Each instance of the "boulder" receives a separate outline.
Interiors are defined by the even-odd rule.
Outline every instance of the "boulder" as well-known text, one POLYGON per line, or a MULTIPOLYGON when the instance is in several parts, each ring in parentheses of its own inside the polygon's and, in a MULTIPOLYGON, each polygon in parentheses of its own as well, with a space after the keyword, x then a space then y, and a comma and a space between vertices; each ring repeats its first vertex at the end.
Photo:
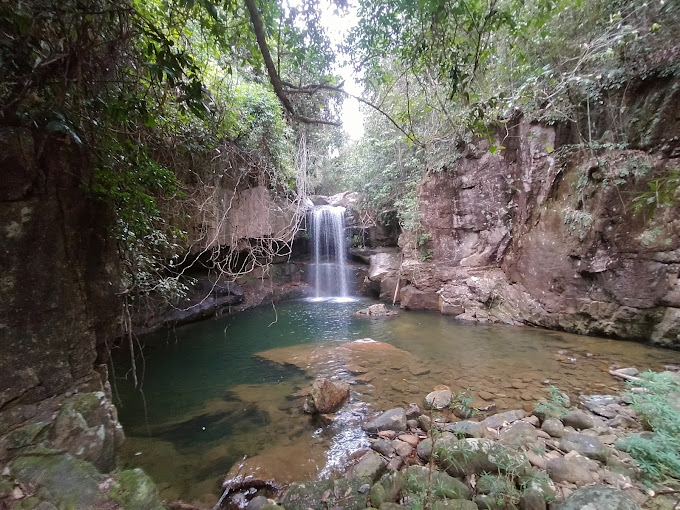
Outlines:
POLYGON ((546 466, 546 470, 551 479, 556 482, 563 482, 572 483, 580 485, 591 483, 597 479, 594 470, 598 468, 595 462, 587 458, 580 455, 568 455, 568 456, 549 459, 546 466))
POLYGON ((505 445, 514 448, 518 448, 535 444, 538 438, 538 432, 536 428, 530 424, 524 421, 516 421, 500 433, 500 442, 505 445))
POLYGON ((593 509, 602 510, 640 510, 640 506, 623 492, 615 488, 604 486, 592 486, 578 489, 569 496, 564 501, 560 506, 560 510, 589 510, 593 509))
POLYGON ((468 420, 463 420, 461 421, 445 425, 442 430, 453 433, 458 436, 470 438, 483 438, 485 430, 480 423, 468 420))
POLYGON ((398 315, 398 311, 388 309, 385 304, 375 304, 368 307, 355 312, 354 316, 363 317, 383 317, 394 316, 398 315))
POLYGON ((364 454, 355 465, 351 466, 347 473, 350 478, 369 478, 372 482, 378 479, 385 470, 386 463, 380 455, 372 450, 370 450, 364 454))
POLYGON ((564 425, 559 419, 551 417, 546 419, 541 426, 541 430, 549 434, 551 437, 560 438, 564 435, 564 425))
POLYGON ((449 390, 437 390, 433 391, 426 395, 425 400, 425 409, 435 409, 439 410, 448 407, 451 403, 453 396, 452 392, 449 390))
POLYGON ((488 428, 497 429, 515 422, 528 416, 524 410, 512 410, 505 412, 496 414, 488 417, 479 424, 483 427, 488 428))
POLYGON ((406 414, 403 408, 394 408, 383 413, 377 417, 364 423, 362 426, 363 430, 370 433, 378 433, 379 431, 388 430, 401 432, 406 430, 406 414))
POLYGON ((119 474, 114 485, 109 492, 109 497, 113 500, 120 504, 122 508, 140 510, 163 510, 164 508, 161 503, 156 486, 148 475, 145 474, 143 470, 138 468, 124 471, 119 474))
POLYGON ((304 410, 310 413, 332 413, 338 409, 349 399, 350 389, 349 383, 335 382, 325 378, 321 378, 316 380, 313 384, 311 392, 311 400, 307 400, 304 410))
POLYGON ((400 300, 402 308, 407 309, 422 310, 420 309, 439 310, 439 295, 435 292, 424 292, 411 285, 408 285, 400 291, 400 300))
POLYGON ((578 430, 589 429, 594 427, 595 423, 592 416, 580 410, 575 410, 567 413, 562 419, 562 421, 565 426, 570 426, 578 430))
POLYGON ((560 441, 559 445, 562 450, 568 452, 576 451, 580 454, 595 460, 605 462, 609 455, 609 449, 598 439, 588 435, 576 433, 568 433, 560 441))
POLYGON ((335 480, 323 480, 291 484, 280 500, 281 505, 287 510, 306 510, 310 508, 333 508, 340 502, 344 510, 362 510, 368 507, 368 492, 363 493, 359 490, 366 484, 371 482, 369 478, 342 478, 335 480))

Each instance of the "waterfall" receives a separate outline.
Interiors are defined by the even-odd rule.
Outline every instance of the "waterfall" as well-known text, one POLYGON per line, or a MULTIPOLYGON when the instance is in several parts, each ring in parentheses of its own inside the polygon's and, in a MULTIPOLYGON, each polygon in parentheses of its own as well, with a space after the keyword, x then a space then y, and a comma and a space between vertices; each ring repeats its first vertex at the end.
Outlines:
POLYGON ((333 297, 348 298, 348 267, 346 263, 346 249, 344 220, 345 208, 337 206, 325 206, 314 207, 311 214, 312 218, 313 270, 316 298, 333 297))

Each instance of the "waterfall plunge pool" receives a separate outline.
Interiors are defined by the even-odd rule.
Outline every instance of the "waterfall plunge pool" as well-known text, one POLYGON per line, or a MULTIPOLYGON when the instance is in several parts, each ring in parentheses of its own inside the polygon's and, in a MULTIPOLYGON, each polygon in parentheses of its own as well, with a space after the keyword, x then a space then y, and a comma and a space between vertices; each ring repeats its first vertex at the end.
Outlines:
POLYGON ((119 398, 119 414, 127 436, 120 457, 123 466, 141 467, 157 481, 163 499, 180 499, 207 506, 216 504, 224 476, 247 455, 247 468, 282 482, 317 478, 343 466, 349 453, 368 444, 359 424, 366 413, 415 402, 422 406, 422 398, 439 383, 470 394, 478 405, 496 404, 496 411, 522 407, 547 395, 545 380, 577 397, 579 393, 608 393, 622 388, 607 372, 611 364, 659 369, 665 364, 680 363, 680 353, 627 342, 521 327, 465 323, 437 313, 402 311, 397 317, 372 319, 353 317, 354 312, 374 302, 355 298, 311 299, 278 303, 275 308, 263 306, 237 315, 207 320, 142 337, 144 360, 137 369, 144 376, 143 393, 134 391, 130 382, 128 354, 118 352, 114 359, 113 387, 119 398), (318 374, 351 381, 351 398, 331 425, 322 425, 301 412, 304 390, 318 374), (388 344, 351 344, 366 337, 388 344), (479 391, 494 394, 492 401, 480 400, 479 391), (371 347, 351 351, 354 345, 371 347))

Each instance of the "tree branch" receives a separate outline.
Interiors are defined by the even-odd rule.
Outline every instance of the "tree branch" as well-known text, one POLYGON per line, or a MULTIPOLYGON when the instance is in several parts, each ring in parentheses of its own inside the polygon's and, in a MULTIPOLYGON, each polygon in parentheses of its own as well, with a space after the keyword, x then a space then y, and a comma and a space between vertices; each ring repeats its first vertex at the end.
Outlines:
POLYGON ((376 110, 385 117, 401 132, 411 141, 422 147, 424 145, 412 132, 408 132, 397 123, 390 115, 377 105, 359 96, 349 93, 340 87, 324 84, 306 85, 308 86, 298 87, 286 82, 281 82, 282 85, 286 87, 284 92, 291 94, 302 93, 312 95, 316 93, 320 90, 326 90, 342 94, 348 97, 350 97, 376 110))
POLYGON ((284 107, 296 120, 306 124, 320 124, 338 126, 342 125, 337 122, 319 119, 314 119, 300 114, 296 112, 290 100, 286 95, 283 89, 283 85, 268 47, 263 23, 254 0, 244 0, 249 13, 250 18, 256 37, 259 49, 263 57, 269 78, 272 85, 277 96, 284 107))

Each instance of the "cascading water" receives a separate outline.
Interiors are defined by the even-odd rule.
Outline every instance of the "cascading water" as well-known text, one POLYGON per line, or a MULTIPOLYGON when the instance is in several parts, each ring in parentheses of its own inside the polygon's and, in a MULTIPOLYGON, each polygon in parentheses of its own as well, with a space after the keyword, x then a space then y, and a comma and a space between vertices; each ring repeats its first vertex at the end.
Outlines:
POLYGON ((331 206, 315 206, 311 211, 312 223, 313 265, 312 269, 316 294, 316 298, 325 298, 332 297, 347 298, 349 294, 348 283, 348 267, 346 263, 346 250, 344 221, 345 207, 331 206))

